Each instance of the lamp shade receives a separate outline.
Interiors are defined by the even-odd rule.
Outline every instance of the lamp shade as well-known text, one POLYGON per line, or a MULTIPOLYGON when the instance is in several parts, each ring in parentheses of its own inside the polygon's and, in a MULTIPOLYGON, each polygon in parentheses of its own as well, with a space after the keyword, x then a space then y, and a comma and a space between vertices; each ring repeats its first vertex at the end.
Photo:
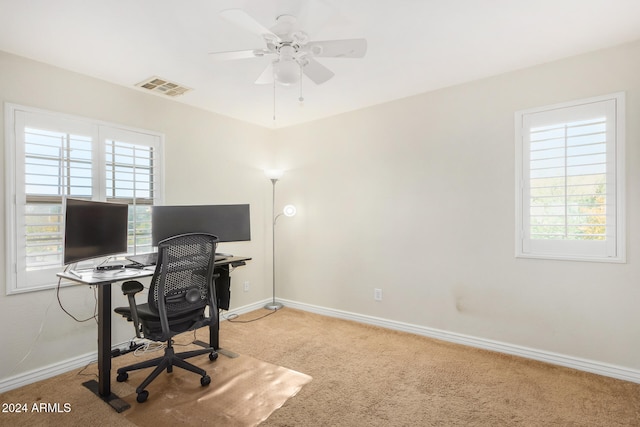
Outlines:
POLYGON ((278 169, 267 169, 269 170, 265 170, 265 176, 270 179, 280 179, 283 175, 284 172, 282 170, 278 169))
POLYGON ((295 215, 297 211, 296 207, 294 205, 288 204, 290 205, 286 205, 283 209, 283 214, 288 217, 291 217, 295 215))

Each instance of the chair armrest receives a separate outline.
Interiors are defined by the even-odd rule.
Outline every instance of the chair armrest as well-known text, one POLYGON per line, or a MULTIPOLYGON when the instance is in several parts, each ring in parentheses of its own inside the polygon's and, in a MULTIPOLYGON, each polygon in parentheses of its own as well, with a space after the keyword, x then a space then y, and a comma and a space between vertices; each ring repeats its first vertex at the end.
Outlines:
POLYGON ((136 338, 141 338, 139 317, 138 314, 137 305, 135 299, 135 295, 143 290, 144 286, 140 282, 136 281, 127 281, 122 284, 122 288, 123 294, 127 296, 131 313, 131 317, 133 321, 135 327, 136 333, 136 338))
POLYGON ((140 282, 136 281, 127 281, 122 284, 122 290, 124 294, 125 295, 129 296, 130 295, 134 295, 137 293, 141 292, 144 288, 142 284, 140 282))

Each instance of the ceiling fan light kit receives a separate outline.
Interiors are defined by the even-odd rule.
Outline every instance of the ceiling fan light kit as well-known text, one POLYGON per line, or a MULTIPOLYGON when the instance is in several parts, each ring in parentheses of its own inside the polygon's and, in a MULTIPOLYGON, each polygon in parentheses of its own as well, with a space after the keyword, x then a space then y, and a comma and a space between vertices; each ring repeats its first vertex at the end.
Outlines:
POLYGON ((285 86, 289 86, 294 84, 298 82, 299 78, 300 71, 300 65, 296 61, 292 60, 285 60, 281 59, 275 64, 274 69, 274 77, 277 82, 285 86))

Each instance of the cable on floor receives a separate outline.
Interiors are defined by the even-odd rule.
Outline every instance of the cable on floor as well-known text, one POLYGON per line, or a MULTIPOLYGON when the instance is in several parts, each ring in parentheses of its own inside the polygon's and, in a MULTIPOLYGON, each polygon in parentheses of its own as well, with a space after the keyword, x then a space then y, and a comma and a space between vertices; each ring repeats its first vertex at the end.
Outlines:
POLYGON ((227 316, 226 317, 223 313, 222 316, 223 318, 228 321, 232 323, 249 323, 257 321, 274 314, 279 310, 275 309, 268 313, 257 318, 246 320, 236 320, 239 316, 238 314, 234 313, 232 313, 227 316))

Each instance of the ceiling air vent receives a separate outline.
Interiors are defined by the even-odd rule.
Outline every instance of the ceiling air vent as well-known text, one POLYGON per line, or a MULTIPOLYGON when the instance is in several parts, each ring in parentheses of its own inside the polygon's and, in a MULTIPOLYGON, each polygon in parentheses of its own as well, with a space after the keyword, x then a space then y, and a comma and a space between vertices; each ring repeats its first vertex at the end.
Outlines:
POLYGON ((176 83, 157 77, 152 77, 148 79, 137 84, 136 86, 158 93, 173 97, 181 95, 191 90, 191 89, 176 83))

